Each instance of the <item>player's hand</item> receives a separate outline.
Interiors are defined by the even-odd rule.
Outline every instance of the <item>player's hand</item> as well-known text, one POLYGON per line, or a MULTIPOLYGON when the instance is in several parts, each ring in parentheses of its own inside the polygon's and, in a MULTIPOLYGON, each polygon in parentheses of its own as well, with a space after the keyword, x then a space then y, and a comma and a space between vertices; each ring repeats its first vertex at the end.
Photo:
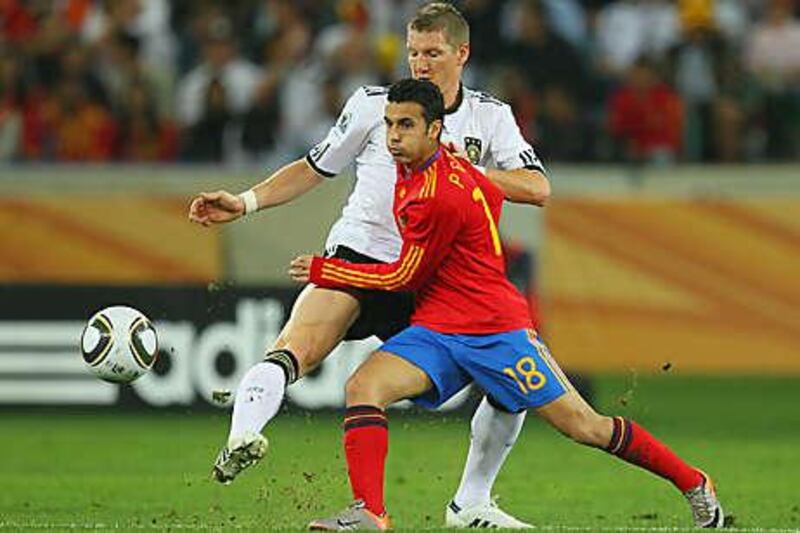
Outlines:
POLYGON ((310 273, 313 256, 311 255, 301 255, 291 261, 289 271, 290 276, 295 282, 302 283, 308 283, 310 279, 310 273))
POLYGON ((239 218, 244 214, 245 208, 243 200, 240 197, 223 190, 213 192, 202 192, 197 196, 192 199, 189 210, 189 220, 207 227, 212 225, 230 222, 239 218))

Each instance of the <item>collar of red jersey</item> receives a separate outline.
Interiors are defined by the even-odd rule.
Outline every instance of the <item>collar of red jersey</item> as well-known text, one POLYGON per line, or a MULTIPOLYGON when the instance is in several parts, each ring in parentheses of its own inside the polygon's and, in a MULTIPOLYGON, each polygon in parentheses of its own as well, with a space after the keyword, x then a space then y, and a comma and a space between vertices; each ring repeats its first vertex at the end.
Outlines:
POLYGON ((402 174, 404 179, 408 179, 414 175, 414 174, 423 172, 435 162, 441 155, 442 149, 441 144, 437 149, 435 153, 424 162, 419 168, 415 169, 410 168, 405 165, 402 166, 403 172, 402 174))

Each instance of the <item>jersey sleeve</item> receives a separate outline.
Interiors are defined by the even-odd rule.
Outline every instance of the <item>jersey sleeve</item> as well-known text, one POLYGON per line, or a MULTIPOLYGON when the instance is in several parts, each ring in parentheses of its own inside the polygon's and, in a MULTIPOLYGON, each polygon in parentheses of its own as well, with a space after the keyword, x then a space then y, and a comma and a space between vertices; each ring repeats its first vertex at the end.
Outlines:
POLYGON ((331 128, 327 136, 310 150, 306 157, 306 161, 317 173, 325 177, 334 177, 355 160, 363 148, 371 130, 383 120, 383 105, 385 89, 381 87, 361 87, 353 93, 346 103, 335 124, 331 128))
POLYGON ((503 104, 499 111, 495 125, 491 148, 495 162, 500 170, 509 170, 524 168, 535 170, 545 173, 544 167, 532 147, 524 138, 510 108, 507 104, 503 104))
POLYGON ((423 286, 436 270, 449 252, 450 244, 455 238, 462 224, 462 215, 451 200, 438 198, 416 202, 408 206, 404 212, 407 216, 403 244, 399 258, 392 263, 376 264, 355 264, 333 258, 314 257, 311 264, 310 281, 320 287, 327 288, 341 288, 352 287, 366 289, 392 291, 414 291, 423 286))

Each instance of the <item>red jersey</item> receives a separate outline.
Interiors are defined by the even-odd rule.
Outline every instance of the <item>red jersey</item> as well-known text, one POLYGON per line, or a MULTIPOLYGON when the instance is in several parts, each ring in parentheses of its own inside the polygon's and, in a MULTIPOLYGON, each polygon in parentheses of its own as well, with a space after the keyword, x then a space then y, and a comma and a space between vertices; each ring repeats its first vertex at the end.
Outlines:
POLYGON ((393 212, 403 241, 401 253, 397 261, 384 264, 353 264, 339 259, 314 257, 311 264, 310 281, 323 288, 341 288, 350 287, 395 291, 415 291, 417 300, 411 322, 442 333, 490 334, 532 327, 527 301, 508 280, 505 273, 505 263, 497 229, 504 194, 482 174, 469 164, 440 147, 431 160, 418 171, 410 172, 398 164, 393 212))

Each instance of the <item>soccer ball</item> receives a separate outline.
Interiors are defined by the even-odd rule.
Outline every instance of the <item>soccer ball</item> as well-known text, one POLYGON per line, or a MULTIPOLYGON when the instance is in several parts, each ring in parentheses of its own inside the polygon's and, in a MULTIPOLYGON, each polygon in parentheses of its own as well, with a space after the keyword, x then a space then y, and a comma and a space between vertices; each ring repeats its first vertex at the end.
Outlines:
POLYGON ((158 343, 156 331, 147 317, 138 310, 125 306, 112 306, 99 311, 92 316, 83 331, 81 338, 81 350, 83 359, 91 373, 103 380, 115 383, 129 383, 141 376, 152 368, 157 358, 158 350, 158 343))

